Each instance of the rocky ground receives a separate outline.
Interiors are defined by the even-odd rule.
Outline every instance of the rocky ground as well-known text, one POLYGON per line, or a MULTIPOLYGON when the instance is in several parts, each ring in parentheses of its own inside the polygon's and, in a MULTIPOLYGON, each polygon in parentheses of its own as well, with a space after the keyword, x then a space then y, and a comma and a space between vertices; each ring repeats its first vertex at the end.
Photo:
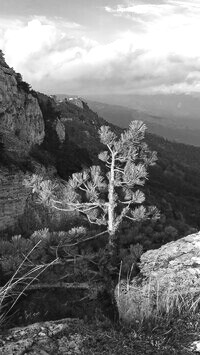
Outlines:
MULTIPOLYGON (((147 354, 156 355, 179 355, 200 354, 200 299, 199 295, 200 285, 200 232, 167 244, 156 250, 148 251, 141 256, 140 269, 140 275, 135 277, 128 286, 120 282, 116 287, 115 298, 117 303, 120 322, 116 319, 108 319, 108 307, 101 311, 105 296, 104 292, 99 300, 100 304, 88 305, 90 303, 82 304, 73 315, 76 303, 65 303, 67 299, 76 301, 74 289, 72 294, 65 294, 63 298, 56 294, 50 301, 50 294, 45 298, 42 293, 36 297, 37 303, 30 303, 28 323, 12 322, 12 316, 19 321, 26 309, 25 304, 20 308, 18 303, 18 309, 14 309, 14 315, 9 314, 6 324, 0 333, 0 355, 23 355, 27 354, 38 355, 74 355, 78 354, 89 355, 143 355, 147 354), (50 311, 51 309, 56 311, 49 319, 57 319, 66 316, 62 308, 64 298, 65 304, 69 304, 68 317, 62 320, 44 322, 43 310, 50 311), (27 326, 12 328, 14 324, 30 324, 27 326), (39 316, 39 323, 34 317, 33 309, 39 316), (41 303, 43 307, 37 308, 36 305, 41 303)), ((90 284, 89 291, 93 293, 90 284)))
POLYGON ((149 354, 156 355, 181 354, 179 355, 200 354, 195 349, 197 343, 192 345, 192 340, 194 340, 194 333, 192 333, 192 327, 194 331, 194 322, 190 329, 186 327, 183 320, 171 326, 163 332, 164 329, 152 329, 152 333, 141 329, 136 331, 134 327, 127 327, 119 325, 114 326, 108 321, 101 321, 89 324, 79 319, 63 319, 63 320, 40 323, 36 323, 23 328, 14 328, 3 332, 0 336, 0 355, 24 355, 28 354, 35 355, 76 355, 80 354, 87 355, 96 355, 100 354, 111 355, 123 354, 132 355, 142 355, 149 354))

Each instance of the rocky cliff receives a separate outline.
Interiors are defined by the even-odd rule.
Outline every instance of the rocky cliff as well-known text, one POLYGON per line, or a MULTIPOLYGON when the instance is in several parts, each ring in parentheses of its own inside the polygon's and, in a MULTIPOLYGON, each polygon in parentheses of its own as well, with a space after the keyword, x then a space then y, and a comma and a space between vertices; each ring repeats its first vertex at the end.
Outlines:
POLYGON ((5 62, 1 53, 0 55, 0 131, 2 139, 8 151, 14 151, 20 154, 27 154, 33 145, 42 143, 45 135, 44 128, 44 121, 37 99, 23 89, 22 86, 23 81, 19 75, 15 73, 13 69, 9 68, 5 62))
POLYGON ((30 92, 24 90, 21 76, 12 69, 8 67, 1 52, 0 53, 0 144, 1 142, 0 151, 0 231, 4 230, 10 227, 14 226, 19 217, 23 214, 26 200, 28 193, 22 184, 24 177, 25 168, 30 150, 36 145, 42 144, 45 134, 43 116, 36 98, 32 96, 30 92))

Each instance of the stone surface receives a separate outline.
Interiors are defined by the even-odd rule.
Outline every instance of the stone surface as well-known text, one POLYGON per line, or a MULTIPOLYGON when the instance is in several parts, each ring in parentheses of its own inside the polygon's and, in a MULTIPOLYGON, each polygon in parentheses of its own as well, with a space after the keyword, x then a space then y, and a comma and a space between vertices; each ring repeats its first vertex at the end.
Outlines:
POLYGON ((67 355, 77 355, 82 353, 82 343, 84 339, 80 334, 70 333, 72 327, 81 325, 82 321, 78 319, 62 319, 64 320, 46 322, 42 323, 36 323, 23 328, 14 328, 5 333, 0 336, 0 355, 20 355, 24 354, 39 355, 48 355, 52 354, 67 355))
POLYGON ((153 280, 158 284, 159 288, 165 290, 169 288, 171 294, 175 289, 177 293, 184 294, 194 294, 200 290, 200 232, 189 235, 174 242, 168 243, 156 250, 152 250, 148 251, 141 256, 140 268, 142 277, 148 281, 153 280))
POLYGON ((200 292, 200 232, 198 233, 189 235, 176 241, 165 244, 161 248, 154 250, 149 250, 141 256, 141 261, 139 265, 140 270, 140 274, 129 283, 123 280, 118 284, 115 290, 115 296, 119 311, 120 318, 125 321, 130 322, 134 320, 148 317, 156 312, 160 313, 164 311, 168 312, 172 311, 174 306, 178 307, 180 311, 184 307, 192 307, 193 310, 197 306, 200 292))
POLYGON ((59 139, 61 143, 63 143, 65 139, 65 126, 62 122, 61 120, 57 119, 56 123, 56 127, 55 128, 59 139))
POLYGON ((141 272, 144 277, 158 276, 163 272, 171 272, 175 274, 186 271, 188 275, 196 275, 196 276, 200 275, 200 232, 193 234, 189 235, 174 242, 167 243, 160 248, 155 250, 150 250, 145 253, 141 256, 140 268, 141 272))
POLYGON ((84 108, 84 105, 85 103, 81 98, 77 97, 68 97, 67 100, 68 101, 80 108, 84 108))

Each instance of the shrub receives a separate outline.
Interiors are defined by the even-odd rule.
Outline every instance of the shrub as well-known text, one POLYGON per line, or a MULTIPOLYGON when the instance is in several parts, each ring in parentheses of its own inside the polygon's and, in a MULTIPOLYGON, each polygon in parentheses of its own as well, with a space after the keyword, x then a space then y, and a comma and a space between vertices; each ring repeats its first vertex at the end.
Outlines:
POLYGON ((31 87, 27 82, 23 81, 22 75, 20 73, 16 73, 15 79, 16 77, 17 85, 19 90, 23 90, 25 92, 29 94, 31 89, 31 87))

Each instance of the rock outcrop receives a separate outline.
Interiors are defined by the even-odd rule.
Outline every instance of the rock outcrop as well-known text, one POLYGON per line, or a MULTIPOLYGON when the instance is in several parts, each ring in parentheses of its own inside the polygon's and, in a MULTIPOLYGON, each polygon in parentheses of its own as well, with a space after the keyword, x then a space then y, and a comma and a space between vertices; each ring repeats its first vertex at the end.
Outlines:
POLYGON ((188 281, 193 277, 200 277, 200 232, 198 233, 189 235, 174 242, 168 243, 164 245, 160 248, 155 250, 150 250, 145 253, 141 257, 140 268, 142 275, 146 278, 155 277, 160 278, 160 276, 167 273, 174 277, 178 274, 183 273, 187 273, 188 281))
POLYGON ((141 261, 139 265, 140 270, 140 274, 132 280, 129 284, 122 280, 117 286, 115 290, 115 296, 118 306, 120 317, 123 321, 131 322, 137 319, 147 318, 150 316, 164 312, 172 312, 175 308, 179 310, 186 308, 194 309, 198 306, 200 293, 200 232, 195 234, 190 235, 178 240, 164 245, 160 248, 156 250, 149 250, 141 256, 141 261))
POLYGON ((19 153, 27 154, 32 146, 36 144, 41 144, 45 135, 43 118, 37 99, 28 92, 25 92, 22 86, 22 79, 15 73, 13 69, 9 68, 5 62, 1 53, 0 62, 0 131, 2 138, 7 150, 16 151, 19 153))
POLYGON ((63 143, 65 140, 65 126, 60 119, 57 119, 55 127, 58 137, 60 142, 63 143))
POLYGON ((0 152, 0 232, 14 226, 20 216, 24 213, 24 209, 28 193, 25 189, 22 183, 24 178, 29 153, 34 146, 42 144, 45 134, 44 123, 43 116, 36 98, 30 93, 28 84, 22 81, 20 74, 16 74, 14 70, 8 67, 1 52, 0 53, 0 145, 1 143, 0 152))
POLYGON ((57 354, 63 355, 66 354, 81 354, 83 345, 84 338, 81 334, 73 333, 73 328, 77 327, 81 327, 83 322, 78 319, 64 319, 59 321, 38 323, 22 328, 14 328, 10 330, 7 334, 0 336, 0 351, 1 355, 19 355, 27 353, 40 355, 57 354))

